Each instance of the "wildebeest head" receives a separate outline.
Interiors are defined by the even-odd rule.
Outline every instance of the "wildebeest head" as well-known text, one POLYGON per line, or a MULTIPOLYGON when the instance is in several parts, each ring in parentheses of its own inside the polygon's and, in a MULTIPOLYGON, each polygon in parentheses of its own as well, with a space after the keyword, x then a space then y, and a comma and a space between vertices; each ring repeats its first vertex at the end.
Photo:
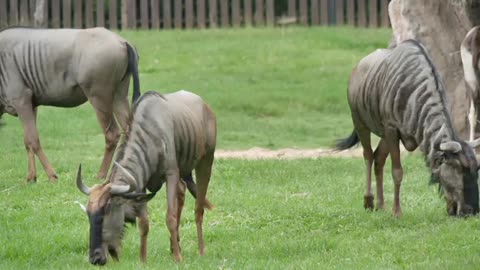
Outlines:
POLYGON ((119 177, 119 174, 110 174, 110 180, 102 184, 96 185, 90 188, 83 184, 81 173, 81 165, 78 171, 76 182, 77 186, 81 192, 89 196, 89 198, 86 209, 90 224, 89 260, 91 264, 98 265, 104 265, 107 261, 107 250, 114 260, 118 260, 125 223, 125 221, 134 221, 135 217, 130 216, 132 212, 128 210, 133 206, 129 202, 139 203, 149 201, 156 193, 147 194, 131 192, 135 189, 130 185, 116 185, 112 178, 119 177))
POLYGON ((464 215, 477 214, 479 210, 478 172, 478 164, 472 146, 464 142, 449 141, 451 142, 442 143, 434 159, 434 164, 432 172, 432 182, 437 182, 441 185, 447 204, 447 210, 449 215, 464 215))

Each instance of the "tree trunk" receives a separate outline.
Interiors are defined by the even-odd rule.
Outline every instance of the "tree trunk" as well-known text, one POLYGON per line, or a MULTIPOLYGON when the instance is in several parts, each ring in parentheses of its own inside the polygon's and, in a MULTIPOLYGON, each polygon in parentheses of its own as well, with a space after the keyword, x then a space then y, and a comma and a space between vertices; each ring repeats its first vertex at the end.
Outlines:
POLYGON ((460 46, 467 33, 472 27, 480 22, 480 1, 476 0, 392 0, 389 5, 389 14, 394 35, 391 43, 398 43, 404 40, 413 38, 420 41, 426 48, 441 76, 446 88, 448 104, 454 125, 463 140, 468 138, 468 105, 472 98, 465 84, 460 52, 460 46))

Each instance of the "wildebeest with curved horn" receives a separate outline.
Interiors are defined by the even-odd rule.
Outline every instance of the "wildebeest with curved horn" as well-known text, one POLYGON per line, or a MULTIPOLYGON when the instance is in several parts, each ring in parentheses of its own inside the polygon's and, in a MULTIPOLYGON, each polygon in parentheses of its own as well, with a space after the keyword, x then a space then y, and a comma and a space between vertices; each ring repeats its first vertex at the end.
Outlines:
POLYGON ((119 137, 119 132, 114 116, 121 128, 126 129, 130 110, 127 96, 131 75, 134 83, 133 100, 140 95, 137 63, 138 55, 128 42, 116 34, 103 28, 81 29, 35 29, 20 27, 13 27, 0 31, 0 115, 4 113, 19 117, 23 125, 24 133, 24 141, 28 157, 28 181, 36 181, 35 154, 39 158, 51 181, 55 181, 57 176, 41 147, 36 125, 37 107, 43 105, 62 107, 75 107, 88 100, 94 108, 105 137, 106 147, 98 178, 105 178, 119 137))
POLYGON ((179 228, 180 218, 184 203, 185 183, 193 195, 197 192, 191 177, 192 171, 195 170, 198 190, 195 208, 195 220, 197 228, 199 251, 200 256, 204 254, 203 228, 202 228, 204 208, 211 209, 212 205, 206 200, 206 195, 211 173, 216 143, 216 120, 215 115, 208 105, 198 96, 190 92, 182 91, 163 95, 150 91, 142 95, 134 105, 130 127, 127 133, 125 142, 119 144, 116 157, 107 182, 90 188, 83 184, 80 167, 77 176, 77 188, 90 197, 86 208, 90 223, 90 263, 103 265, 107 261, 107 250, 115 260, 118 256, 125 218, 132 204, 137 204, 134 216, 138 216, 141 239, 141 260, 146 261, 146 241, 148 230, 148 216, 145 203, 166 183, 167 187, 167 211, 166 222, 170 235, 170 243, 175 261, 181 261, 179 228), (147 195, 147 190, 153 193, 147 195))
POLYGON ((386 158, 390 154, 392 165, 392 174, 394 182, 394 199, 393 214, 398 217, 401 213, 400 200, 400 189, 403 173, 400 157, 399 141, 401 140, 408 151, 412 151, 419 147, 424 154, 427 165, 431 170, 433 182, 439 182, 444 191, 447 204, 447 212, 452 215, 479 213, 479 197, 477 181, 477 162, 472 147, 479 144, 478 140, 469 144, 461 140, 452 126, 451 117, 446 105, 444 85, 430 58, 421 44, 414 40, 409 40, 399 44, 392 49, 377 50, 361 60, 351 74, 348 90, 348 99, 355 131, 347 138, 337 142, 336 148, 340 150, 350 148, 360 141, 363 147, 363 154, 366 161, 367 184, 364 208, 373 209, 373 196, 371 188, 371 171, 374 163, 377 188, 377 209, 384 209, 383 186, 383 169, 386 158), (372 152, 370 137, 371 132, 382 138, 376 150, 372 152))

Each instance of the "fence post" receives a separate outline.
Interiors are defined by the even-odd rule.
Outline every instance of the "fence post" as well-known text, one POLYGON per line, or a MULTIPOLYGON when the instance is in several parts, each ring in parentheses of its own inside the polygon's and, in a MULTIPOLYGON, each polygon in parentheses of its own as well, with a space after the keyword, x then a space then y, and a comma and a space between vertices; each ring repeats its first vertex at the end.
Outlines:
POLYGON ((311 17, 311 24, 314 25, 318 25, 320 21, 319 14, 319 0, 311 0, 311 5, 310 9, 311 17))
POLYGON ((60 26, 60 1, 58 0, 51 0, 51 27, 55 28, 59 28, 60 26))
POLYGON ((348 0, 347 5, 347 15, 348 19, 347 20, 349 25, 354 26, 355 26, 355 0, 348 0))
POLYGON ((321 18, 321 24, 323 25, 327 25, 329 24, 328 11, 328 0, 320 0, 320 4, 321 18))
POLYGON ((8 26, 8 22, 7 7, 7 0, 0 0, 0 28, 4 28, 8 26))
POLYGON ((154 29, 158 29, 160 28, 159 9, 159 0, 152 0, 150 1, 151 7, 151 28, 154 29))
POLYGON ((255 11, 254 19, 255 21, 255 25, 258 26, 264 26, 264 11, 263 0, 256 0, 255 11))
POLYGON ((181 29, 182 27, 182 2, 181 0, 177 0, 175 1, 174 10, 174 27, 177 29, 181 29))
POLYGON ((205 0, 197 0, 197 24, 199 28, 205 28, 206 24, 206 11, 205 0))
POLYGON ((148 0, 141 0, 140 4, 141 20, 141 26, 143 30, 149 29, 149 13, 148 4, 148 0))
POLYGON ((220 1, 221 21, 221 26, 224 27, 228 27, 229 25, 229 4, 227 1, 221 0, 220 1))
POLYGON ((231 6, 232 12, 232 25, 235 27, 239 27, 240 25, 241 20, 240 9, 240 0, 232 0, 232 8, 231 6))
POLYGON ((18 4, 17 0, 10 0, 9 18, 9 24, 12 25, 17 25, 19 21, 18 18, 18 4))
POLYGON ((63 16, 62 25, 63 28, 70 28, 72 27, 71 18, 71 0, 63 0, 62 15, 63 16))
POLYGON ((109 19, 108 24, 110 29, 114 29, 114 30, 118 29, 118 22, 117 4, 117 0, 110 0, 109 3, 109 19))
POLYGON ((163 28, 168 29, 170 29, 172 25, 171 14, 171 7, 170 0, 163 0, 163 28))
POLYGON ((299 20, 302 25, 307 25, 308 23, 308 13, 307 0, 300 0, 299 7, 299 20))
POLYGON ((336 0, 336 24, 339 25, 343 25, 344 23, 344 1, 342 0, 336 0))
POLYGON ((376 28, 377 26, 378 28, 378 9, 377 0, 369 0, 370 4, 369 21, 370 27, 376 28))
POLYGON ((85 24, 86 28, 90 28, 94 26, 95 24, 93 16, 93 1, 91 0, 86 0, 85 3, 85 24))
POLYGON ((25 25, 23 26, 31 25, 31 22, 29 14, 28 5, 28 0, 21 0, 20 5, 20 25, 25 25))
POLYGON ((358 21, 358 25, 362 27, 366 27, 367 26, 366 11, 366 0, 358 0, 358 21))
POLYGON ((245 25, 252 25, 252 0, 244 0, 244 21, 245 25))
POLYGON ((274 0, 267 0, 266 3, 266 17, 267 25, 270 26, 274 26, 275 24, 275 7, 274 0))
POLYGON ((185 5, 185 27, 188 29, 190 29, 194 27, 194 4, 193 0, 186 0, 185 5))
POLYGON ((104 0, 97 0, 96 3, 96 26, 101 27, 105 27, 105 15, 104 4, 104 0))
POLYGON ((380 4, 381 18, 381 26, 383 27, 387 27, 389 26, 389 22, 388 5, 389 0, 381 0, 380 4))
POLYGON ((217 25, 217 1, 215 0, 209 0, 209 27, 211 28, 215 28, 217 25))
MULTIPOLYGON (((40 28, 46 27, 48 22, 47 13, 47 2, 44 0, 38 0, 36 3, 35 7, 34 16, 34 26, 40 28)), ((12 23, 10 22, 9 22, 10 24, 12 23)))

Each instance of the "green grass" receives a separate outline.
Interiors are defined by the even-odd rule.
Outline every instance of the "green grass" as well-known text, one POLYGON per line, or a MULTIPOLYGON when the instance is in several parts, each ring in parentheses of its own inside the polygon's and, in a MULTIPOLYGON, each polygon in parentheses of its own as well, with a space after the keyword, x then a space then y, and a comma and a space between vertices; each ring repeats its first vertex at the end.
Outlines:
MULTIPOLYGON (((447 217, 443 200, 439 198, 434 187, 428 185, 429 174, 418 154, 404 157, 405 174, 402 192, 403 216, 397 220, 388 212, 367 212, 362 208, 364 185, 364 166, 361 158, 282 161, 257 161, 217 160, 208 196, 217 208, 206 213, 204 228, 207 254, 203 258, 197 255, 196 231, 193 212, 193 199, 188 194, 181 227, 181 244, 184 261, 176 266, 169 253, 168 232, 165 225, 165 195, 163 191, 149 203, 151 226, 149 241, 147 269, 169 268, 218 269, 468 269, 477 269, 480 262, 480 250, 478 229, 480 222, 478 218, 463 219, 447 217)), ((74 201, 86 202, 86 197, 78 191, 73 183, 74 171, 70 171, 57 185, 43 182, 30 186, 17 179, 4 179, 0 185, 1 189, 16 185, 14 189, 0 194, 0 207, 2 211, 0 241, 0 269, 93 269, 87 261, 88 243, 88 219, 74 201)), ((127 231, 120 263, 108 262, 106 269, 134 269, 140 265, 138 258, 139 240, 136 228, 131 227, 127 231)), ((387 168, 386 187, 386 202, 389 209, 392 205, 392 182, 387 168)), ((86 178, 94 176, 97 162, 87 162, 86 178)), ((14 166, 14 160, 2 163, 14 166)))
MULTIPOLYGON (((149 205, 151 224, 147 269, 169 268, 222 269, 477 269, 480 262, 479 218, 460 219, 447 217, 443 200, 438 197, 435 187, 428 186, 429 174, 419 154, 403 156, 405 172, 402 193, 403 217, 394 219, 389 212, 367 212, 362 208, 365 177, 364 163, 360 158, 281 161, 216 160, 208 198, 218 207, 213 211, 207 212, 205 220, 206 256, 198 257, 192 198, 188 196, 181 227, 183 262, 175 265, 170 257, 165 219, 165 195, 163 190, 149 205)), ((219 149, 235 149, 261 146, 270 148, 291 147, 326 147, 337 138, 348 134, 352 127, 345 95, 347 81, 351 69, 361 57, 376 48, 385 46, 390 36, 390 30, 367 30, 344 28, 288 28, 283 29, 262 29, 159 32, 126 32, 121 34, 133 42, 141 53, 140 71, 143 89, 155 89, 166 92, 184 88, 192 90, 203 96, 217 112, 219 125, 219 149)), ((74 179, 78 163, 83 163, 86 181, 92 185, 102 157, 105 141, 89 104, 74 109, 40 108, 39 127, 42 144, 59 177, 58 184, 50 184, 38 162, 38 183, 32 185, 25 182, 27 162, 22 139, 22 130, 18 119, 6 116, 0 130, 0 210, 0 269, 94 269, 88 262, 88 220, 74 201, 86 202, 86 197, 76 190, 74 179)), ((135 269, 140 265, 138 259, 139 239, 135 228, 128 228, 120 263, 108 262, 107 269, 135 269)), ((392 186, 389 168, 386 168, 386 200, 388 209, 392 206, 392 186)))

